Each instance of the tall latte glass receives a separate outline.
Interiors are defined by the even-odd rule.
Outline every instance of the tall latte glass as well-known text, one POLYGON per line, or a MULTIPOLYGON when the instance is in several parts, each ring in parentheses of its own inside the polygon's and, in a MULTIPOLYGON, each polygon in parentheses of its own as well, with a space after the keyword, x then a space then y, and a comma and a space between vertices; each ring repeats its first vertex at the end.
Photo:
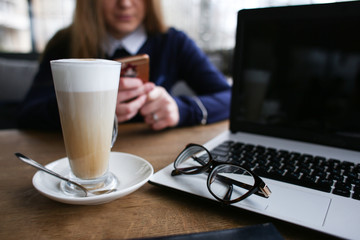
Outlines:
MULTIPOLYGON (((120 76, 121 64, 114 61, 98 59, 63 59, 51 61, 51 67, 55 88, 61 123, 65 146, 71 169, 69 176, 70 179, 83 185, 91 191, 110 190, 116 188, 118 181, 114 175, 108 171, 113 128, 117 95, 120 76)), ((76 195, 77 191, 75 187, 69 183, 63 182, 61 186, 62 190, 67 193, 76 195)))

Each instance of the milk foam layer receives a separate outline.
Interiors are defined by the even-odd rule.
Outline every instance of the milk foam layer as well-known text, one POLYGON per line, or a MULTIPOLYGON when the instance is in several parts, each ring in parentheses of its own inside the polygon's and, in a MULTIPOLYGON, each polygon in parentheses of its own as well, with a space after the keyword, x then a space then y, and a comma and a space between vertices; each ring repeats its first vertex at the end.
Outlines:
POLYGON ((73 92, 82 92, 105 91, 119 88, 118 87, 120 77, 121 63, 115 61, 100 59, 62 59, 51 61, 51 67, 56 91, 73 92))

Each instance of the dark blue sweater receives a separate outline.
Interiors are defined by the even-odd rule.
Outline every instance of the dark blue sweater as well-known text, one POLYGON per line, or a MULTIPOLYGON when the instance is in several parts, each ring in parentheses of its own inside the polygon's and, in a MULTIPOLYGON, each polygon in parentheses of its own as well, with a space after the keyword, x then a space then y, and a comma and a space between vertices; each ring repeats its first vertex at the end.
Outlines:
MULTIPOLYGON (((140 49, 138 53, 147 53, 150 57, 150 80, 159 86, 163 86, 170 94, 174 84, 183 79, 197 95, 207 110, 208 114, 207 122, 211 123, 225 119, 229 117, 230 101, 231 90, 229 85, 221 73, 211 64, 206 56, 195 44, 191 39, 186 36, 183 32, 170 28, 165 34, 151 35, 140 49)), ((49 43, 45 51, 32 87, 29 92, 19 112, 19 127, 45 129, 60 129, 60 123, 54 88, 50 66, 50 60, 70 57, 69 44, 69 36, 58 33, 54 37, 49 43)), ((174 98, 178 106, 180 114, 180 120, 178 126, 192 125, 199 124, 203 117, 201 110, 193 98, 186 96, 178 96, 174 98)))

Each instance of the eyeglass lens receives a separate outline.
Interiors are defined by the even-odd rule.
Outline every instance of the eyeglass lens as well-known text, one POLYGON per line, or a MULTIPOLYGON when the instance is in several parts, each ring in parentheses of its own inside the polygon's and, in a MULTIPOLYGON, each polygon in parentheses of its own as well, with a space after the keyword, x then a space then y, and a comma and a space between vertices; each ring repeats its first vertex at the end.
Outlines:
POLYGON ((227 164, 223 164, 218 166, 213 169, 208 178, 208 187, 211 193, 215 196, 220 200, 227 201, 235 201, 240 198, 248 192, 255 184, 255 180, 253 176, 246 170, 239 166, 227 164))
POLYGON ((189 174, 194 173, 200 168, 201 168, 205 165, 208 164, 211 158, 208 152, 202 147, 197 145, 193 145, 187 148, 180 154, 175 162, 175 168, 179 170, 180 172, 189 174))

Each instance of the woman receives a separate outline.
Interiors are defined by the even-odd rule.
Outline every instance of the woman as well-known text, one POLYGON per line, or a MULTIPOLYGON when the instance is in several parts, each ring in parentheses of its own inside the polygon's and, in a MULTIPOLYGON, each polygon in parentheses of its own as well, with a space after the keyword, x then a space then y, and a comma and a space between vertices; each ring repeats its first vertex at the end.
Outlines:
POLYGON ((102 58, 113 59, 124 56, 123 52, 133 55, 144 53, 150 55, 150 83, 144 83, 138 78, 121 78, 117 102, 116 113, 119 122, 132 121, 137 121, 141 118, 155 130, 159 130, 170 127, 210 123, 228 118, 230 101, 230 87, 221 74, 209 61, 205 55, 184 33, 171 28, 167 29, 164 25, 159 10, 159 2, 155 0, 78 0, 72 25, 65 29, 59 31, 49 42, 44 52, 40 66, 32 87, 24 102, 19 115, 19 127, 25 127, 51 129, 60 129, 60 124, 49 60, 64 58, 102 58), (178 80, 185 80, 198 96, 181 96, 177 97, 171 96, 172 87, 178 80), (117 54, 122 51, 122 55, 117 54))

